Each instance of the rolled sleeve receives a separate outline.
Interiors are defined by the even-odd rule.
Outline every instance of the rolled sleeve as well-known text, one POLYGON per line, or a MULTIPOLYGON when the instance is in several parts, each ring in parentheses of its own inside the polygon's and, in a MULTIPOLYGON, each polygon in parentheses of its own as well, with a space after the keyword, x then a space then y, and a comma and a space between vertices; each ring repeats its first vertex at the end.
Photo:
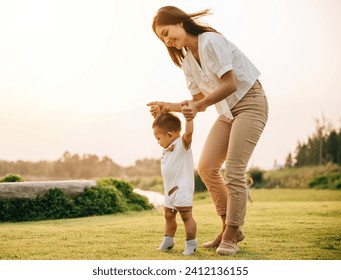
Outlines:
POLYGON ((231 48, 229 48, 226 39, 219 34, 213 33, 209 36, 205 46, 206 50, 205 54, 206 53, 208 57, 207 62, 208 60, 208 66, 211 70, 214 73, 220 78, 227 72, 233 69, 233 54, 231 48))

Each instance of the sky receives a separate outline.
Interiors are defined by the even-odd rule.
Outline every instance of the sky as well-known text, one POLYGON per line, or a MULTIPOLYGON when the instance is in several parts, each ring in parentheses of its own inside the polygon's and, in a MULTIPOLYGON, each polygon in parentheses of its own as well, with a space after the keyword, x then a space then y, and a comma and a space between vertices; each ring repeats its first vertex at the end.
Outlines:
MULTIPOLYGON (((341 121, 341 87, 337 84, 341 79, 341 0, 256 0, 206 0, 167 1, 139 0, 48 0, 18 0, 0 1, 0 160, 20 161, 58 160, 66 150, 73 154, 95 154, 100 157, 108 156, 119 165, 128 166, 143 158, 160 158, 162 152, 153 135, 151 127, 153 119, 146 104, 154 100, 176 102, 191 99, 182 71, 173 64, 164 45, 156 37, 151 28, 152 18, 161 6, 174 5, 188 12, 194 12, 210 8, 213 15, 203 18, 204 22, 211 25, 239 47, 262 73, 260 79, 268 97, 270 109, 269 120, 248 166, 271 170, 275 163, 283 164, 288 154, 294 152, 299 141, 304 142, 315 130, 315 119, 324 117, 339 129, 341 121)), ((196 118, 192 145, 195 165, 197 164, 207 133, 218 115, 213 106, 204 113, 199 113, 196 118)))

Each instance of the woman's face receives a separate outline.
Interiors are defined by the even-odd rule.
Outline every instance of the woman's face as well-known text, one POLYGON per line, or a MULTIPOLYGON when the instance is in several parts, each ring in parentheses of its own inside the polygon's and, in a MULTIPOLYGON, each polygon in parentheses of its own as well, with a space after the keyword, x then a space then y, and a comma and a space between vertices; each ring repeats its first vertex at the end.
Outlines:
POLYGON ((177 24, 167 25, 161 25, 156 27, 155 31, 159 38, 164 42, 167 47, 174 47, 178 49, 179 50, 186 46, 186 33, 181 22, 177 24))

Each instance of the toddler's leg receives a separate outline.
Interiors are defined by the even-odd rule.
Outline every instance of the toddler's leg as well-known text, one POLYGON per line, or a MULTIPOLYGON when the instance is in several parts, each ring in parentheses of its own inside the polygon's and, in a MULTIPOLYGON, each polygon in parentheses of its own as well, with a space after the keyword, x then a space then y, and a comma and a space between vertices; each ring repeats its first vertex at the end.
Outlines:
POLYGON ((159 247, 159 250, 168 250, 174 247, 175 243, 174 241, 174 237, 177 227, 176 218, 176 214, 178 212, 174 209, 169 209, 171 208, 164 207, 165 223, 165 235, 163 241, 159 247))
POLYGON ((196 223, 192 215, 192 207, 177 207, 177 210, 179 210, 182 219, 184 223, 186 235, 185 251, 182 253, 185 255, 189 255, 193 254, 198 246, 197 240, 195 239, 196 237, 196 223))

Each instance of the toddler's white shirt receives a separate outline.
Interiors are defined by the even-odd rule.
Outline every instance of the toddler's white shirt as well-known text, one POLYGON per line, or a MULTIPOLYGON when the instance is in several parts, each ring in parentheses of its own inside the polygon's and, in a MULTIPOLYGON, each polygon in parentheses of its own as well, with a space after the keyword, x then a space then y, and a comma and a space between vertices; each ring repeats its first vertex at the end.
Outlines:
POLYGON ((183 69, 186 78, 187 86, 193 96, 201 92, 206 96, 219 87, 221 83, 220 79, 222 75, 231 70, 233 70, 237 83, 237 90, 233 93, 223 100, 215 104, 218 113, 224 115, 230 119, 234 119, 230 110, 237 104, 253 85, 259 77, 260 72, 252 63, 233 43, 229 41, 221 34, 213 32, 206 32, 198 35, 198 49, 201 67, 189 49, 183 61, 183 69))
POLYGON ((176 206, 193 206, 194 180, 194 176, 193 159, 192 152, 191 148, 187 149, 183 146, 182 137, 179 137, 171 144, 164 150, 163 155, 161 162, 161 167, 162 175, 164 183, 164 206, 169 208, 173 208, 176 206), (169 191, 175 187, 180 188, 174 192, 170 195, 168 195, 169 191), (173 145, 173 150, 169 148, 173 145))

